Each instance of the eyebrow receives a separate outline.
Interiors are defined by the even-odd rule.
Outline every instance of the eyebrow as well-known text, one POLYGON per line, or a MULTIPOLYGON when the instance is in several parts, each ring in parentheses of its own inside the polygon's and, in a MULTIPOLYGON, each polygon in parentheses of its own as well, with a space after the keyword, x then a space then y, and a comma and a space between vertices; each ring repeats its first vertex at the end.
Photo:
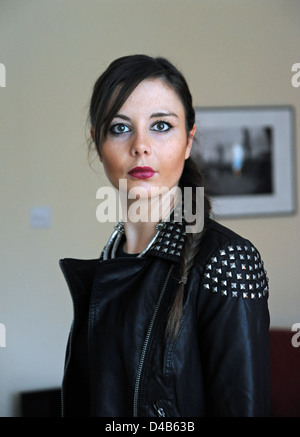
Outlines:
POLYGON ((152 118, 162 117, 169 116, 173 116, 178 118, 178 115, 174 113, 170 112, 172 113, 162 112, 156 112, 158 113, 154 113, 149 117, 152 118))
POLYGON ((120 114, 116 114, 113 118, 114 120, 114 118, 118 118, 128 121, 130 121, 130 118, 125 115, 120 114))
MULTIPOLYGON (((151 114, 150 118, 166 117, 171 116, 178 118, 178 115, 174 113, 170 112, 159 112, 151 114)), ((117 114, 113 117, 115 118, 119 118, 123 120, 129 121, 131 120, 130 117, 127 116, 122 114, 117 114)))

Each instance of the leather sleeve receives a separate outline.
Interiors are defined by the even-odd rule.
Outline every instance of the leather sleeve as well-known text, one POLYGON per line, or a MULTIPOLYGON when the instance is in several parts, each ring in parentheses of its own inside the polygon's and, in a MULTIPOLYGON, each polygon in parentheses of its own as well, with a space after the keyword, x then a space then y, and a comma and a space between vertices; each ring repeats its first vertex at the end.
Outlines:
POLYGON ((216 250, 208 259, 202 276, 198 303, 199 337, 200 348, 204 365, 204 377, 208 401, 208 415, 222 417, 226 416, 247 417, 269 416, 270 406, 269 338, 268 281, 260 255, 255 247, 247 240, 240 239, 226 244, 216 250))

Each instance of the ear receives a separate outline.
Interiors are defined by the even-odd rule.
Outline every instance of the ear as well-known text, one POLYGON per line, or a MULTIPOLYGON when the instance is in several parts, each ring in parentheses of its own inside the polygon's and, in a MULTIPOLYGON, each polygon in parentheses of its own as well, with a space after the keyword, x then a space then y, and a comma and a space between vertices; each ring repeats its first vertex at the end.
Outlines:
POLYGON ((189 133, 188 135, 186 151, 185 155, 185 159, 188 159, 190 155, 193 143, 194 138, 196 131, 196 125, 195 123, 192 129, 189 133))
MULTIPOLYGON (((95 132, 93 128, 92 127, 90 131, 91 137, 92 139, 95 144, 95 132)), ((96 150, 97 149, 100 161, 102 162, 102 158, 100 152, 96 146, 96 150)))
POLYGON ((90 132, 93 142, 95 141, 95 133, 93 128, 91 128, 90 132))

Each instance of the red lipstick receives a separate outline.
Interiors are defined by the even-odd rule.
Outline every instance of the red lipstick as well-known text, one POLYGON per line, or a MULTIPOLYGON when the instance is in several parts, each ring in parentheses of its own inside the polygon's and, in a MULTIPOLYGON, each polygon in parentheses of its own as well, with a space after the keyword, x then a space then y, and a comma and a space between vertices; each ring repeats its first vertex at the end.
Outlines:
POLYGON ((140 179, 147 179, 153 177, 155 173, 155 170, 150 167, 146 166, 142 166, 144 167, 135 167, 128 172, 128 174, 135 178, 140 179))

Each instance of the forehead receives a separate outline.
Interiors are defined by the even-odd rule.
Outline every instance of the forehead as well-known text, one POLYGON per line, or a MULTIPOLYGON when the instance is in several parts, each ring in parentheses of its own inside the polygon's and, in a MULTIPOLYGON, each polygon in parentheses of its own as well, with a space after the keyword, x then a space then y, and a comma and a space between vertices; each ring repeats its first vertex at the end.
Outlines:
POLYGON ((156 109, 175 110, 175 108, 179 115, 184 115, 184 107, 179 97, 170 85, 161 79, 145 79, 134 89, 120 109, 120 111, 125 110, 130 110, 132 111, 143 108, 151 111, 156 109))

